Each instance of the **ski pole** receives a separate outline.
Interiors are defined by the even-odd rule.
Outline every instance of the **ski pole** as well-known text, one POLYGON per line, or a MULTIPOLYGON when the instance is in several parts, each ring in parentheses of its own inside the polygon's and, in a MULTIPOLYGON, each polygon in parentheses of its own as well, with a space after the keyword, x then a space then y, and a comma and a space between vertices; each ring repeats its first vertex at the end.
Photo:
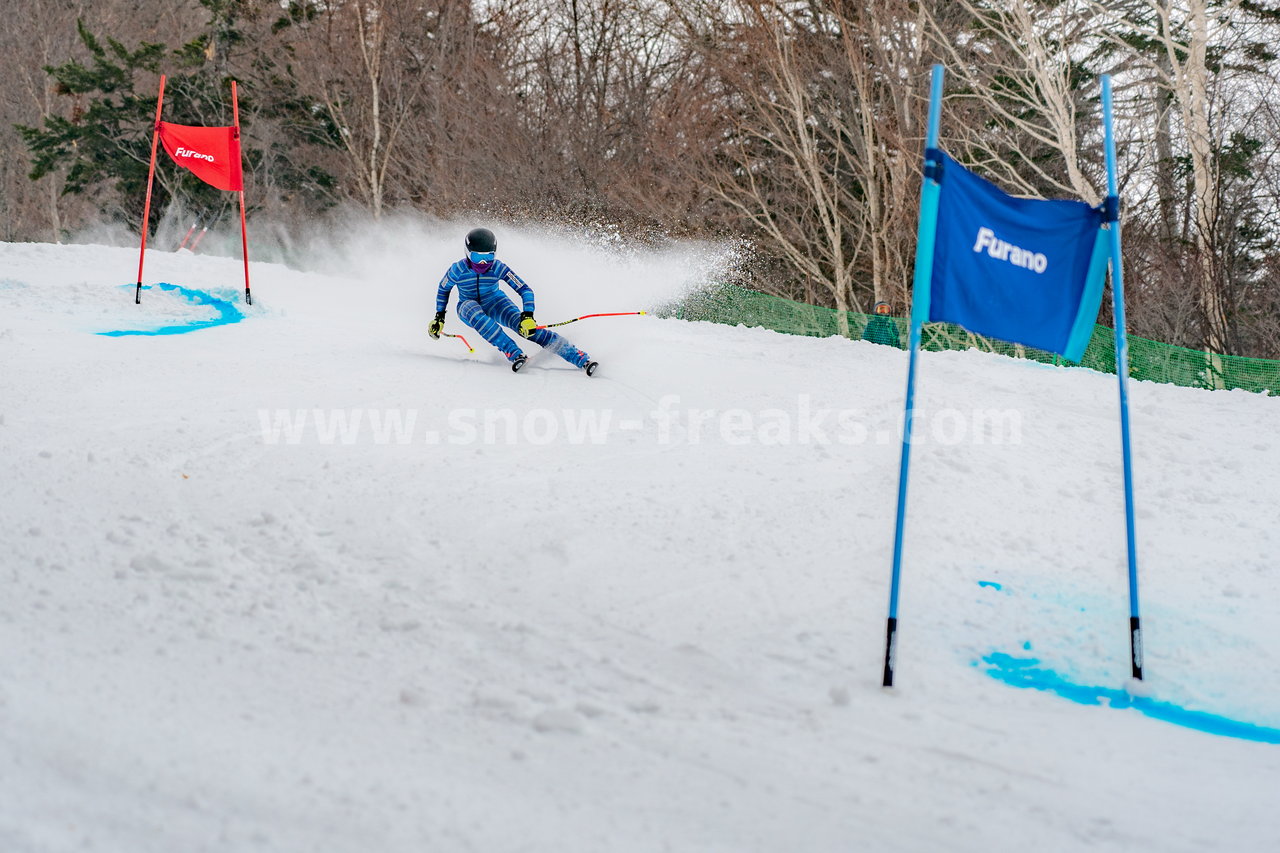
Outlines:
POLYGON ((541 329, 557 327, 567 325, 581 320, 598 317, 646 315, 647 311, 635 311, 631 312, 622 312, 598 313, 585 315, 565 321, 537 326, 536 329, 541 329))
POLYGON ((441 332, 440 334, 445 337, 454 338, 459 339, 462 343, 468 347, 469 352, 474 353, 474 350, 462 335, 441 332))

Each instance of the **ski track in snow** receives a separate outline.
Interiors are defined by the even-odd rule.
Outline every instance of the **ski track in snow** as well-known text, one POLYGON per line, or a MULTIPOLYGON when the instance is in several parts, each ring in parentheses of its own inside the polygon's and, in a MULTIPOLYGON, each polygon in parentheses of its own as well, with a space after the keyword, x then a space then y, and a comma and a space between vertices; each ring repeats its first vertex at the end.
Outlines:
MULTIPOLYGON (((242 322, 180 335, 104 337, 101 330, 154 329, 208 320, 208 310, 164 290, 125 294, 137 253, 101 247, 0 244, 0 580, 0 850, 713 851, 1270 850, 1279 834, 1280 746, 1214 735, 1006 684, 986 673, 1001 666, 1121 696, 1128 668, 1124 534, 1115 378, 971 353, 924 353, 917 397, 928 414, 1011 409, 1021 417, 1021 442, 926 439, 913 452, 896 689, 879 689, 906 354, 870 344, 646 317, 587 320, 563 331, 603 365, 592 380, 547 355, 515 377, 487 343, 428 339, 437 277, 458 253, 451 234, 328 266, 329 276, 253 263, 255 303, 242 322), (654 413, 669 398, 675 411, 797 412, 802 395, 812 409, 853 410, 867 438, 857 444, 747 441, 681 420, 664 435, 654 413), (486 414, 532 426, 560 423, 556 437, 460 441, 453 419, 486 414), (609 411, 615 424, 601 443, 567 441, 567 417, 609 411), (408 441, 376 441, 370 417, 414 413, 408 441), (307 415, 295 442, 263 432, 280 413, 307 415), (362 413, 359 430, 335 427, 331 412, 362 413)), ((1131 388, 1148 701, 1280 729, 1280 631, 1275 620, 1280 399, 1136 383, 1131 388)), ((630 255, 610 269, 608 251, 512 231, 502 255, 539 293, 539 320, 654 307, 703 272, 678 252, 630 255)), ((147 276, 240 305, 239 260, 151 253, 147 276)))

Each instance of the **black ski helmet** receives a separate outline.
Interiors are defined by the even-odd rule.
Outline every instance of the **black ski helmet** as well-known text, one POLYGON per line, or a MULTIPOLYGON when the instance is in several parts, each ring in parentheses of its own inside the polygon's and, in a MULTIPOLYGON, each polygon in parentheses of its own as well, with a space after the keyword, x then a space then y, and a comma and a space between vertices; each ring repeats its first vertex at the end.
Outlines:
POLYGON ((468 252, 496 252, 497 243, 495 234, 490 230, 485 228, 477 228, 470 231, 465 238, 465 247, 468 252))

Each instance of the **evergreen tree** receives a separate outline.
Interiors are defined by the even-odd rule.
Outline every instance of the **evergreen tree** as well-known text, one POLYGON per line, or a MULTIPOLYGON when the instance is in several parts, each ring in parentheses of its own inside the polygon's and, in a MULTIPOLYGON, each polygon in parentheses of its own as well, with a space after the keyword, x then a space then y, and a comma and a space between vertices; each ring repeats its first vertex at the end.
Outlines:
MULTIPOLYGON (((55 81, 57 93, 73 100, 69 115, 47 117, 41 127, 17 127, 32 156, 30 177, 36 181, 65 166, 64 194, 103 193, 103 214, 136 228, 144 210, 159 74, 167 74, 163 120, 180 124, 226 126, 233 122, 229 83, 237 69, 236 46, 244 42, 239 26, 245 0, 200 0, 211 14, 205 33, 173 50, 162 44, 144 41, 134 49, 112 38, 101 39, 78 21, 78 32, 89 58, 44 68, 55 81)), ((311 209, 330 203, 335 179, 298 153, 299 148, 332 146, 334 133, 264 52, 246 62, 249 79, 241 86, 241 120, 246 173, 262 172, 278 195, 311 209), (256 145, 249 128, 259 118, 280 128, 266 147, 256 145)), ((154 228, 166 207, 176 201, 188 210, 220 212, 229 209, 229 197, 185 170, 171 166, 160 151, 148 228, 154 228)))

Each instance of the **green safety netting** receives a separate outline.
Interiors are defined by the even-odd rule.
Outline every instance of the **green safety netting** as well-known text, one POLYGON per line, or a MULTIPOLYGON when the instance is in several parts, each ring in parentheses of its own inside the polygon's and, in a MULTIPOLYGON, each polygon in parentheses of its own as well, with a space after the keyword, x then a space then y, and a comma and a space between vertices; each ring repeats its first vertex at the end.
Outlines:
MULTIPOLYGON (((817 337, 840 336, 861 338, 872 315, 838 310, 806 304, 731 285, 720 285, 696 294, 659 313, 683 319, 768 328, 783 333, 817 337)), ((1214 354, 1129 335, 1130 376, 1137 379, 1208 389, 1238 389, 1280 395, 1280 361, 1214 354)), ((922 349, 933 351, 974 349, 1051 364, 1072 365, 1059 356, 1036 349, 984 337, 950 324, 927 324, 922 331, 922 349)), ((1114 331, 1098 324, 1079 366, 1115 373, 1114 331)), ((902 318, 889 318, 897 329, 899 341, 906 343, 908 322, 902 318)))

